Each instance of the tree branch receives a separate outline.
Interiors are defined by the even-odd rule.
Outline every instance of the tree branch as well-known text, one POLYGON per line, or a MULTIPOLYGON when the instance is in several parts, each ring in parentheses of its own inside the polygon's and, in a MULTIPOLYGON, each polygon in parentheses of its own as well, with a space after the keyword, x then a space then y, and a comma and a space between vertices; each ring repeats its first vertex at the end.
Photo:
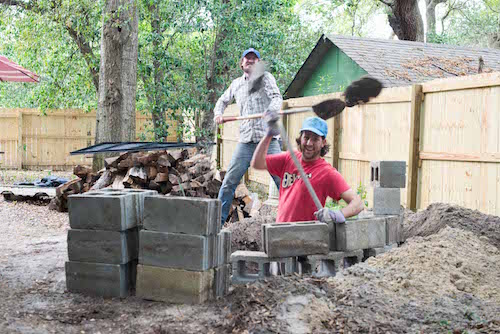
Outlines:
POLYGON ((31 2, 26 3, 26 2, 14 0, 0 0, 0 4, 7 6, 14 6, 22 8, 28 10, 32 10, 35 6, 35 4, 31 2))
POLYGON ((387 0, 383 1, 385 0, 379 0, 379 1, 387 6, 392 7, 393 7, 394 4, 393 1, 387 0))
POLYGON ((91 74, 92 80, 97 92, 99 88, 99 70, 95 66, 95 62, 96 58, 89 43, 75 30, 71 26, 67 25, 65 27, 71 37, 77 45, 79 49, 89 68, 91 74))

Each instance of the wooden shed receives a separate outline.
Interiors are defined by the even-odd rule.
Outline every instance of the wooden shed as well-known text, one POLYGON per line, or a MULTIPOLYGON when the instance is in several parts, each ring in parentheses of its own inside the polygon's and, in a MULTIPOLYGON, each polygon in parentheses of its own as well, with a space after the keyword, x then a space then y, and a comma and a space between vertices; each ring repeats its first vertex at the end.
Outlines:
POLYGON ((322 35, 314 48, 286 90, 284 96, 288 98, 303 97, 342 91, 354 80, 367 74, 380 80, 385 87, 398 87, 421 83, 434 79, 500 71, 500 50, 494 49, 478 49, 448 45, 384 39, 371 39, 333 35, 322 35))

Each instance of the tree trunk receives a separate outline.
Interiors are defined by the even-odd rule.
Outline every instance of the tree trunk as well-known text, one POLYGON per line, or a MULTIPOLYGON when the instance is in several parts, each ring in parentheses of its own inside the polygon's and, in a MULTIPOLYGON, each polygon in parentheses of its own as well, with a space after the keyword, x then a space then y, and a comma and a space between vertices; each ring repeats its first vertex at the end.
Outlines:
POLYGON ((427 30, 426 34, 428 37, 436 34, 436 8, 437 4, 442 3, 444 3, 448 0, 426 0, 426 8, 427 30))
POLYGON ((151 28, 155 38, 153 38, 153 52, 155 56, 153 60, 154 82, 154 87, 155 91, 152 93, 154 97, 153 99, 152 118, 154 130, 155 141, 166 141, 168 134, 165 130, 166 116, 166 112, 162 102, 162 83, 164 79, 164 74, 159 60, 160 48, 163 48, 163 30, 161 29, 159 13, 156 4, 150 9, 152 18, 151 28))
POLYGON ((389 23, 397 37, 401 40, 417 41, 424 42, 424 34, 423 21, 418 6, 418 0, 395 0, 390 3, 386 1, 381 1, 389 7, 391 11, 388 15, 389 23))
MULTIPOLYGON (((136 4, 134 0, 107 0, 105 6, 101 45, 101 57, 99 77, 99 96, 96 123, 96 143, 130 141, 135 140, 135 107, 137 79, 138 33, 138 17, 136 4)), ((103 167, 103 155, 94 155, 94 169, 98 170, 103 167)))

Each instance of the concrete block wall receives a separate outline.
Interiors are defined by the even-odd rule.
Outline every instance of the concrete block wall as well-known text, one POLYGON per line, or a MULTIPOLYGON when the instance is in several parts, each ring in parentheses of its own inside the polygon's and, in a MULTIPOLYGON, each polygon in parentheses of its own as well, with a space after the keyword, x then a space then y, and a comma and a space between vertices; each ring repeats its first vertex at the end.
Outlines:
POLYGON ((145 194, 157 193, 153 191, 129 189, 119 190, 104 189, 97 191, 93 191, 68 197, 68 202, 70 225, 67 238, 69 261, 65 264, 67 291, 103 297, 126 297, 134 292, 139 248, 139 230, 143 214, 142 208, 145 194))
POLYGON ((210 299, 224 296, 228 290, 229 274, 229 258, 231 239, 230 231, 220 229, 221 201, 214 199, 176 197, 161 196, 157 195, 144 197, 144 229, 139 232, 139 259, 136 295, 145 299, 175 303, 202 303, 210 299))

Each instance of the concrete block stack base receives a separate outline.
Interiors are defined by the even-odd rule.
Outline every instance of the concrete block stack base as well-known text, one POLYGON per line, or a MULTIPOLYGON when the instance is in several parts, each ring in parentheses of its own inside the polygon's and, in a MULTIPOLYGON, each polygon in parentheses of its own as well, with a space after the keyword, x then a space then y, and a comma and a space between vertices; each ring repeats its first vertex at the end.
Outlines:
POLYGON ((68 230, 67 242, 68 248, 68 257, 70 261, 90 262, 114 264, 124 264, 138 258, 138 248, 139 240, 137 227, 129 230, 121 231, 87 230, 72 229, 68 230))
POLYGON ((221 202, 215 199, 193 198, 154 196, 147 196, 144 203, 144 229, 160 232, 179 233, 195 235, 216 235, 220 232, 221 224, 221 202))
POLYGON ((217 266, 219 266, 230 263, 231 249, 231 231, 228 229, 222 229, 217 236, 217 245, 216 260, 215 262, 217 266))
POLYGON ((229 291, 230 282, 231 278, 231 264, 225 264, 214 269, 214 297, 218 299, 224 297, 229 291))
POLYGON ((401 193, 401 188, 385 188, 375 187, 373 195, 373 211, 375 215, 399 215, 401 210, 401 199, 400 201, 401 193))
POLYGON ((371 176, 370 174, 371 185, 375 188, 379 187, 382 188, 405 188, 406 184, 406 161, 370 161, 371 176))
POLYGON ((374 257, 387 252, 394 248, 395 248, 399 245, 395 244, 390 244, 392 245, 385 245, 384 247, 374 248, 364 249, 363 252, 363 261, 364 261, 370 257, 374 257))
POLYGON ((340 251, 330 252, 325 255, 311 255, 303 258, 299 258, 299 265, 300 269, 299 272, 303 274, 310 273, 314 276, 319 277, 324 277, 335 276, 336 273, 342 269, 353 265, 362 261, 363 259, 363 250, 353 250, 355 251, 338 252, 340 251))
POLYGON ((131 261, 125 264, 116 264, 94 263, 69 261, 65 264, 67 291, 89 295, 107 297, 119 297, 123 298, 129 296, 135 284, 137 261, 131 261))
POLYGON ((248 283, 271 276, 270 267, 270 263, 273 262, 284 263, 286 267, 292 271, 286 273, 284 274, 291 274, 295 271, 295 267, 293 263, 295 259, 289 258, 282 258, 274 257, 276 258, 269 257, 265 252, 249 251, 237 251, 231 254, 232 270, 232 284, 244 284, 248 283), (246 264, 250 262, 256 263, 259 270, 257 274, 251 274, 246 271, 246 264), (287 267, 286 262, 289 262, 287 267))
POLYGON ((156 267, 139 264, 137 268, 137 283, 136 294, 144 299, 174 303, 180 303, 195 304, 202 303, 208 300, 213 296, 214 276, 214 270, 210 269, 205 271, 190 271, 178 269, 156 267))
POLYGON ((68 231, 68 254, 69 262, 65 262, 67 291, 106 297, 127 297, 135 287, 136 270, 138 253, 138 230, 137 226, 140 218, 137 208, 137 195, 120 191, 102 191, 68 196, 68 201, 70 225, 72 229, 68 231))
POLYGON ((402 222, 403 216, 401 215, 390 215, 392 216, 387 216, 385 217, 386 221, 386 245, 398 244, 402 242, 402 222))
POLYGON ((121 192, 103 193, 95 192, 80 194, 68 196, 68 204, 70 227, 74 229, 86 229, 99 230, 122 231, 133 228, 137 226, 136 200, 134 195, 121 192))
POLYGON ((282 223, 268 224, 262 224, 262 243, 264 248, 264 252, 271 258, 279 258, 290 257, 314 254, 326 254, 329 250, 329 229, 327 224, 311 221, 313 222, 282 223))
POLYGON ((218 236, 212 235, 208 236, 174 233, 158 232, 146 230, 142 230, 140 233, 139 263, 146 265, 152 266, 172 268, 199 271, 207 270, 215 266, 214 259, 214 252, 216 252, 215 241, 218 236))
POLYGON ((158 194, 158 192, 154 190, 144 189, 131 189, 133 188, 119 189, 105 188, 97 191, 98 192, 121 192, 130 194, 135 195, 136 203, 136 213, 138 218, 138 222, 139 229, 142 229, 143 222, 144 216, 144 200, 145 196, 153 196, 158 194))
POLYGON ((231 238, 231 231, 220 232, 221 201, 213 199, 154 196, 146 196, 144 200, 144 229, 139 234, 140 243, 139 260, 136 295, 145 299, 178 303, 202 303, 209 299, 225 296, 229 289, 229 257, 231 238))

